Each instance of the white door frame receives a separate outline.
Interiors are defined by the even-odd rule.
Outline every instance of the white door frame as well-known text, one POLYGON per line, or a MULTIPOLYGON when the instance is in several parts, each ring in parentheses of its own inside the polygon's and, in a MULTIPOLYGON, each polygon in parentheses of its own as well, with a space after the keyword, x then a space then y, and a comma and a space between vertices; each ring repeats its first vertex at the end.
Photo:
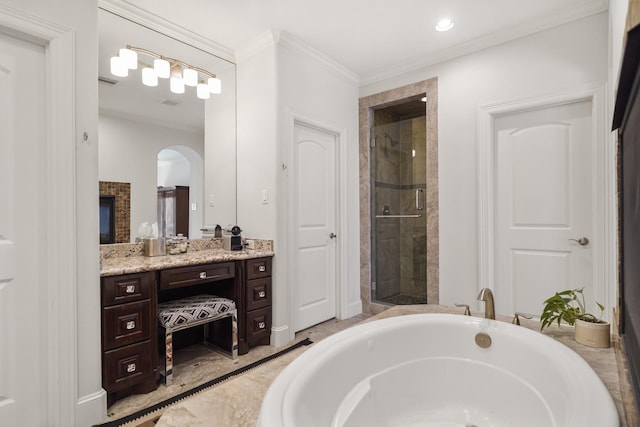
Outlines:
POLYGON ((544 107, 560 105, 586 100, 592 101, 593 162, 592 168, 595 172, 592 183, 595 194, 592 203, 592 211, 594 222, 594 250, 593 254, 594 272, 594 299, 604 304, 606 308, 605 318, 611 319, 612 309, 617 306, 617 231, 616 188, 616 148, 609 137, 606 122, 606 85, 591 84, 554 95, 502 103, 480 106, 477 114, 478 154, 479 269, 479 289, 486 287, 494 289, 495 277, 495 176, 496 170, 495 160, 496 150, 494 136, 494 120, 499 116, 531 110, 544 107))
POLYGON ((75 74, 74 35, 73 30, 60 25, 0 4, 0 28, 19 37, 25 37, 29 40, 44 47, 46 84, 45 93, 45 124, 46 128, 45 185, 34 197, 41 198, 47 217, 44 224, 45 234, 43 242, 36 247, 44 255, 40 273, 43 279, 51 285, 46 287, 47 311, 44 315, 46 320, 43 324, 47 351, 40 356, 45 373, 47 403, 46 413, 48 426, 75 426, 77 395, 77 360, 76 237, 76 188, 75 143, 81 139, 75 136, 75 74))
MULTIPOLYGON (((336 169, 337 173, 336 184, 338 191, 336 195, 336 232, 337 236, 336 247, 336 318, 341 320, 349 316, 348 306, 347 263, 343 261, 347 250, 347 216, 346 209, 347 203, 346 196, 347 192, 346 179, 346 147, 347 135, 346 130, 318 121, 290 111, 287 120, 288 138, 286 158, 290 166, 294 164, 295 145, 294 130, 296 125, 302 125, 335 135, 337 146, 335 150, 336 156, 336 169)), ((285 201, 287 220, 287 269, 286 292, 288 296, 289 316, 290 322, 294 321, 297 308, 295 287, 296 267, 294 261, 297 255, 296 246, 298 234, 293 220, 296 216, 292 199, 295 193, 295 183, 287 176, 286 185, 287 189, 285 201)), ((290 324, 292 330, 296 325, 290 324)))

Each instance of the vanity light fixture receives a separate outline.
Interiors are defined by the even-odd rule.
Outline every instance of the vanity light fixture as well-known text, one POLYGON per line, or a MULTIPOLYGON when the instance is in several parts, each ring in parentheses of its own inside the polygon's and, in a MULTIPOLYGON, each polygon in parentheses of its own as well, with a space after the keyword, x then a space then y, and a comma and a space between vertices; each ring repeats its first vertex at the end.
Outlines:
POLYGON ((211 92, 208 85, 206 84, 202 81, 201 81, 197 84, 196 89, 197 93, 197 97, 201 99, 209 99, 211 94, 211 92))
POLYGON ((185 92, 185 85, 184 81, 181 77, 177 76, 173 76, 171 77, 170 78, 170 88, 171 92, 178 94, 181 94, 185 92))
POLYGON ((437 24, 435 28, 437 31, 442 32, 451 30, 454 26, 454 22, 451 19, 447 18, 442 18, 437 24))
POLYGON ((154 87, 158 85, 158 77, 154 69, 148 67, 144 67, 142 70, 142 80, 143 84, 147 86, 154 87))
POLYGON ((195 87, 198 99, 208 99, 211 94, 221 94, 221 81, 211 72, 191 65, 177 59, 165 57, 150 50, 127 45, 126 48, 120 49, 118 55, 111 58, 111 74, 120 77, 127 77, 130 69, 138 69, 138 53, 154 58, 153 67, 144 64, 142 71, 142 82, 147 86, 158 86, 158 78, 170 79, 170 89, 173 93, 180 94, 185 92, 185 85, 195 87))

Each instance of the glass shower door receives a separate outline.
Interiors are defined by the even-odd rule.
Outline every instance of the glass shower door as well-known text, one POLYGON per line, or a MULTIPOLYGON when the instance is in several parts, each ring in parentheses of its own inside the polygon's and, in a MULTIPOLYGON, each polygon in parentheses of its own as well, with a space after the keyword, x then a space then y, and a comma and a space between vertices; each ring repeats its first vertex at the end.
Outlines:
POLYGON ((418 97, 404 103, 375 110, 370 148, 371 176, 371 197, 372 301, 391 304, 427 304, 427 236, 425 203, 426 199, 426 105, 418 97))

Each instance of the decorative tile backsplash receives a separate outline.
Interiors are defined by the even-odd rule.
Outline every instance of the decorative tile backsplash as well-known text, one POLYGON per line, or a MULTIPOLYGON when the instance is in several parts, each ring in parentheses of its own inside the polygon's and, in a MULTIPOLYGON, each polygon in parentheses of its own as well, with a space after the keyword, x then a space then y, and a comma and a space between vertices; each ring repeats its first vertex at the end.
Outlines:
POLYGON ((131 199, 130 195, 131 191, 131 183, 99 181, 99 192, 100 196, 108 195, 115 196, 115 243, 130 243, 130 205, 131 199))

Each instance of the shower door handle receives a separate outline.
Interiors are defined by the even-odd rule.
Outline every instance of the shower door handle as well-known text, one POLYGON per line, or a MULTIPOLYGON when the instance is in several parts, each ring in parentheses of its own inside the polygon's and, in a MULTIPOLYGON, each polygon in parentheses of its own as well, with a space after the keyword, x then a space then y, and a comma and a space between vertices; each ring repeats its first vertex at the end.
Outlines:
POLYGON ((424 189, 420 188, 416 188, 416 210, 424 210, 424 189))

